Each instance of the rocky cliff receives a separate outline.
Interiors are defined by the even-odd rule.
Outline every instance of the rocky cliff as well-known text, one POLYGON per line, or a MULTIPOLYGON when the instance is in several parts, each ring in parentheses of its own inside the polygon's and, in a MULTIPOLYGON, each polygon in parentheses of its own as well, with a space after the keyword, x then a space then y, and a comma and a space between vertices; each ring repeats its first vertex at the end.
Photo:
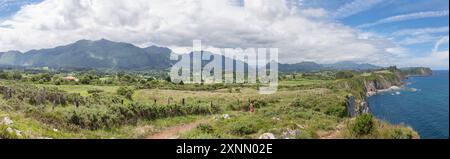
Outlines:
POLYGON ((349 117, 354 117, 360 115, 360 114, 369 112, 369 108, 368 97, 374 95, 382 90, 390 89, 394 89, 398 88, 404 84, 403 80, 404 80, 410 76, 427 76, 432 75, 432 70, 429 68, 420 67, 414 68, 398 69, 395 67, 389 67, 389 68, 382 70, 372 72, 369 74, 359 76, 351 79, 345 83, 345 87, 352 90, 352 94, 347 95, 347 109, 349 117))

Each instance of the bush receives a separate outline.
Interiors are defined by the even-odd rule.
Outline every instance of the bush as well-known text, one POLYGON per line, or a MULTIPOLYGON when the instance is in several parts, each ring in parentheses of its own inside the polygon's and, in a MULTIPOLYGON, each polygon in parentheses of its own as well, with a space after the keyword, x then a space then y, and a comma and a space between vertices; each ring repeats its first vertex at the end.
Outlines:
POLYGON ((413 135, 412 132, 408 131, 405 132, 405 131, 399 128, 394 128, 390 134, 389 133, 389 138, 394 139, 413 139, 413 135))
POLYGON ((352 132, 358 135, 365 135, 371 133, 374 127, 374 120, 372 115, 368 113, 364 113, 356 118, 351 128, 352 132))
POLYGON ((118 94, 123 96, 130 100, 132 100, 132 96, 134 92, 135 91, 131 88, 127 87, 120 87, 119 89, 118 87, 117 94, 118 94))
POLYGON ((90 94, 95 94, 104 92, 104 90, 100 89, 93 89, 86 91, 90 94))
POLYGON ((12 76, 13 79, 16 80, 21 80, 22 78, 22 74, 19 72, 14 72, 12 76))
POLYGON ((342 118, 347 116, 347 111, 346 107, 335 105, 336 106, 332 106, 328 107, 326 111, 325 110, 325 114, 334 116, 339 117, 341 117, 342 118))
POLYGON ((204 133, 212 133, 214 131, 212 126, 209 124, 199 124, 197 127, 197 129, 204 133))
POLYGON ((0 125, 0 139, 18 139, 21 137, 19 136, 18 136, 14 133, 16 132, 8 132, 8 126, 1 124, 0 125))
POLYGON ((338 72, 337 72, 335 76, 336 76, 337 79, 346 79, 354 77, 354 73, 350 71, 340 71, 338 72))
POLYGON ((230 131, 232 134, 239 135, 247 135, 255 133, 259 130, 258 129, 254 123, 249 123, 251 122, 242 121, 244 122, 237 122, 231 123, 230 127, 230 131))
POLYGON ((108 128, 125 124, 136 124, 138 119, 142 119, 151 120, 172 117, 190 115, 204 115, 213 114, 219 112, 220 110, 217 106, 203 105, 188 105, 184 106, 178 105, 146 105, 133 103, 129 105, 113 104, 108 106, 98 105, 92 105, 88 107, 80 107, 76 109, 67 111, 65 120, 69 123, 80 126, 82 128, 88 128, 92 130, 103 128, 108 128))

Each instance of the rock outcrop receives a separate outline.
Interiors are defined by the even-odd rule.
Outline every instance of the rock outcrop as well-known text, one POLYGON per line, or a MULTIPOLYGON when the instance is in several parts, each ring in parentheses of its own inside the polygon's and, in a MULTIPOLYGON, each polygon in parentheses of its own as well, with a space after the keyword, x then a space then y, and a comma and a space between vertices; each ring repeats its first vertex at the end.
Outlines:
MULTIPOLYGON (((362 89, 364 90, 356 90, 357 92, 361 92, 361 96, 355 96, 351 94, 347 96, 347 101, 346 101, 348 116, 353 117, 357 116, 363 113, 369 113, 369 108, 368 97, 376 94, 381 90, 391 89, 391 88, 404 85, 403 81, 410 76, 427 76, 432 75, 432 70, 428 68, 418 67, 416 68, 398 69, 394 66, 395 67, 390 67, 385 70, 390 72, 388 73, 382 73, 370 76, 371 77, 363 77, 353 80, 360 81, 353 83, 363 84, 362 89)), ((353 89, 357 88, 361 88, 360 86, 347 86, 351 84, 346 84, 346 87, 353 89)))
POLYGON ((276 139, 274 134, 270 133, 266 133, 262 134, 259 138, 260 139, 276 139))
POLYGON ((367 99, 368 98, 363 98, 359 103, 356 99, 356 97, 350 94, 350 95, 347 96, 347 103, 346 101, 348 116, 351 117, 355 117, 364 113, 368 113, 369 111, 369 105, 367 99))

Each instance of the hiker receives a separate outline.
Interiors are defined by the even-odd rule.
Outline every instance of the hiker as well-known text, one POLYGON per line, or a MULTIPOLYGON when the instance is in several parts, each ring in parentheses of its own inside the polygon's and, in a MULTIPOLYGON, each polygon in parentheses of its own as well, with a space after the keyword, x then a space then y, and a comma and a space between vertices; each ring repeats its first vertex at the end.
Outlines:
POLYGON ((249 107, 249 112, 252 113, 254 112, 254 101, 251 101, 249 107))

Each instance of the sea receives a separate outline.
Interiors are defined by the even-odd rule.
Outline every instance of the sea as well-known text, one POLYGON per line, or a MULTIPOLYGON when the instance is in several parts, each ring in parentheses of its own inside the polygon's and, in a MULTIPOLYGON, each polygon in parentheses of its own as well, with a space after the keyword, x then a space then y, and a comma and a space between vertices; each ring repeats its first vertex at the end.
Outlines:
POLYGON ((409 126, 419 133, 422 139, 449 139, 449 71, 434 71, 432 76, 421 77, 417 76, 411 77, 404 81, 406 85, 400 89, 381 93, 374 96, 369 97, 370 110, 377 118, 393 124, 404 124, 409 126))

